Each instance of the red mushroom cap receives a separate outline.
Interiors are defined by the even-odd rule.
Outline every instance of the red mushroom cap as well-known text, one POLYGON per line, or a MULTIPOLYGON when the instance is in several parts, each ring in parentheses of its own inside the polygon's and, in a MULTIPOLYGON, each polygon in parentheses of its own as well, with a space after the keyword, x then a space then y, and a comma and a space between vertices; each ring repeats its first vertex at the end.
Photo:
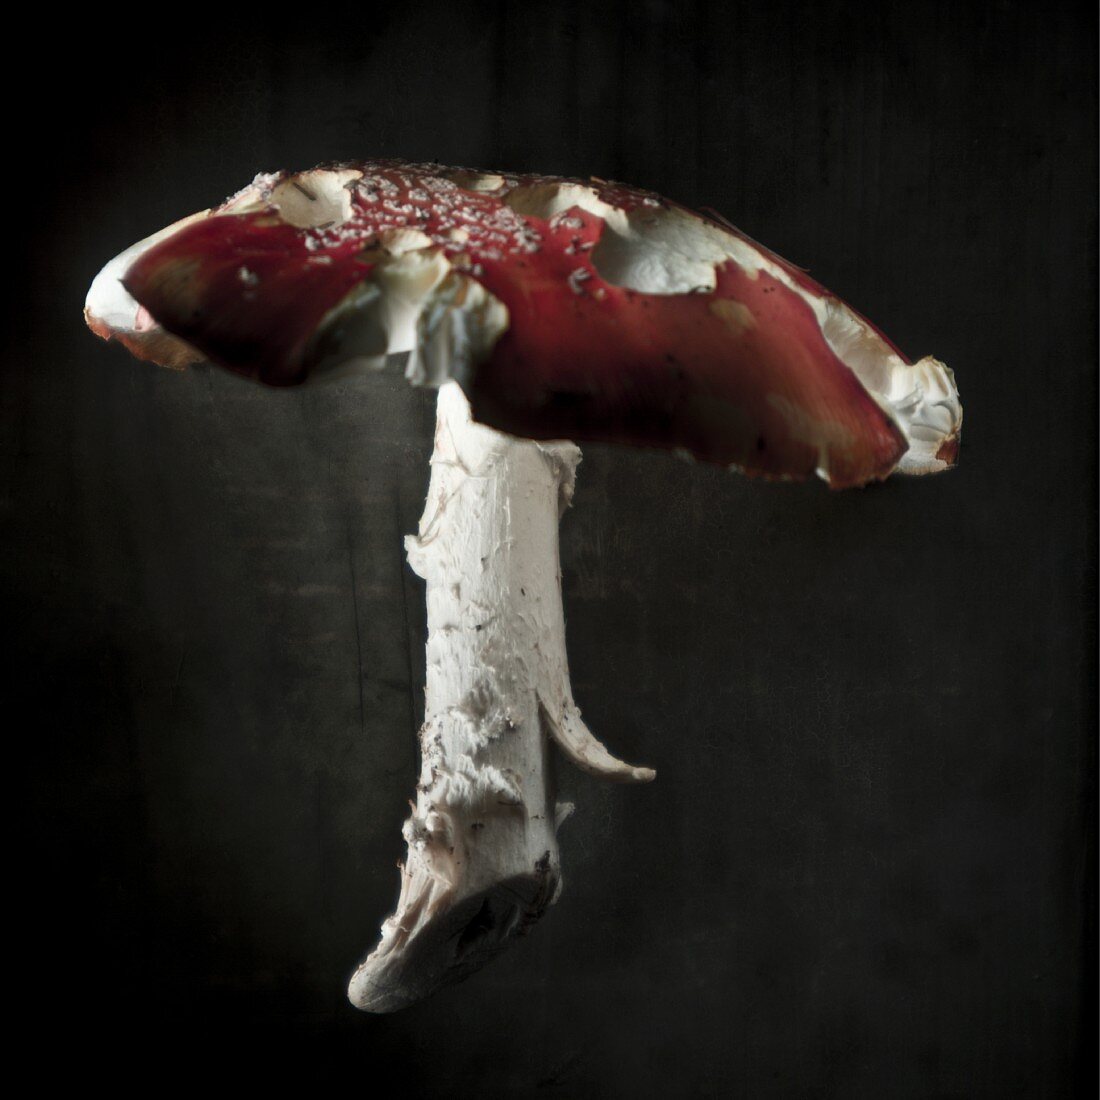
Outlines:
MULTIPOLYGON (((172 350, 194 349, 229 369, 273 385, 294 385, 339 366, 378 365, 392 353, 411 352, 410 377, 423 381, 454 377, 463 385, 477 420, 527 438, 618 442, 686 450, 696 457, 769 477, 803 477, 816 471, 834 487, 859 485, 899 470, 923 474, 954 463, 962 414, 951 372, 933 358, 910 364, 875 328, 803 273, 732 228, 644 191, 602 181, 504 175, 386 161, 323 168, 297 175, 262 176, 223 206, 139 247, 121 278, 126 290, 172 341, 172 350)), ((88 323, 133 344, 136 327, 104 322, 97 314, 92 291, 88 323)), ((139 353, 159 357, 147 328, 139 353)))

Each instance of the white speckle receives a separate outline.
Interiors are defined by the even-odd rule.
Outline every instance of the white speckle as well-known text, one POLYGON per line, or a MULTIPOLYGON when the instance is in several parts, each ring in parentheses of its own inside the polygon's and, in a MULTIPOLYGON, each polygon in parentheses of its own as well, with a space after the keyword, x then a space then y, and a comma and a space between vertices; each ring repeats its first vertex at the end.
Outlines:
POLYGON ((549 224, 552 229, 564 228, 576 230, 584 229, 584 223, 582 219, 572 215, 569 215, 563 212, 555 215, 549 220, 549 224))
POLYGON ((571 290, 576 294, 580 295, 585 293, 583 283, 592 278, 591 272, 582 267, 574 270, 568 275, 568 282, 571 290))

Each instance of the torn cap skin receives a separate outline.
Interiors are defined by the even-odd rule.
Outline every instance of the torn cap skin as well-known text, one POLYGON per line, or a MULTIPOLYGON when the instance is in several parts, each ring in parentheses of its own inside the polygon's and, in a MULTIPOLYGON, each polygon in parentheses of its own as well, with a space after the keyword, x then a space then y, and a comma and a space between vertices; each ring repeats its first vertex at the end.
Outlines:
POLYGON ((401 361, 410 382, 439 389, 431 481, 419 532, 405 540, 409 565, 426 583, 428 638, 420 776, 404 834, 407 845, 398 901, 375 947, 350 976, 349 997, 358 1008, 379 1012, 398 1010, 475 971, 532 926, 558 897, 562 885, 557 830, 572 809, 554 799, 550 745, 589 773, 623 783, 647 783, 655 772, 617 760, 585 725, 570 686, 561 600, 558 524, 571 499, 580 452, 573 441, 606 441, 670 449, 766 478, 823 477, 834 489, 862 485, 898 473, 943 471, 956 461, 962 412, 951 371, 932 357, 910 363, 876 328, 796 268, 723 222, 625 185, 379 161, 262 176, 219 207, 194 215, 133 246, 105 267, 90 289, 84 314, 92 330, 146 359, 177 368, 204 359, 277 387, 355 375, 401 361))
POLYGON ((765 477, 802 478, 815 472, 839 489, 884 478, 893 471, 928 474, 955 463, 962 413, 951 371, 932 357, 910 363, 875 327, 795 267, 732 228, 647 192, 614 183, 499 174, 386 161, 261 176, 222 206, 187 220, 135 246, 106 269, 89 294, 86 314, 99 335, 115 335, 140 355, 174 364, 199 356, 273 386, 381 366, 388 354, 409 353, 410 380, 437 385, 448 377, 461 383, 478 422, 525 438, 615 442, 669 448, 765 477))

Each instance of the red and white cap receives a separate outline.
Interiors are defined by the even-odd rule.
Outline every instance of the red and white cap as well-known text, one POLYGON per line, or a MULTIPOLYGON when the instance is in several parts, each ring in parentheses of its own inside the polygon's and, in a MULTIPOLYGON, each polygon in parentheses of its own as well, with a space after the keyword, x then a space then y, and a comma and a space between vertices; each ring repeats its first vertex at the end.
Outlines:
POLYGON ((99 336, 119 339, 138 356, 176 367, 203 358, 271 385, 286 385, 383 366, 390 356, 406 356, 406 375, 415 383, 436 385, 450 378, 462 384, 477 421, 528 438, 615 442, 669 448, 769 478, 800 478, 816 472, 833 487, 857 486, 898 472, 920 474, 946 469, 956 461, 962 413, 952 371, 932 357, 910 362, 874 326, 795 267, 733 228, 648 192, 615 183, 493 173, 377 160, 262 176, 218 208, 195 215, 130 248, 100 272, 87 298, 86 317, 99 336))

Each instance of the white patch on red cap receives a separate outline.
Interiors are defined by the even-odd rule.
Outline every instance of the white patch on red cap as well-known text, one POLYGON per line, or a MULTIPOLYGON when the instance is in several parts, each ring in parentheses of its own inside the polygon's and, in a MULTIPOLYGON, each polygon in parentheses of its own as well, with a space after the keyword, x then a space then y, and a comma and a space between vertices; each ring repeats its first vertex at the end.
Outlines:
POLYGON ((350 169, 317 169, 290 176, 278 183, 271 191, 269 202, 276 206, 282 220, 298 228, 335 228, 349 220, 352 214, 352 203, 347 184, 362 177, 362 171, 350 169))

